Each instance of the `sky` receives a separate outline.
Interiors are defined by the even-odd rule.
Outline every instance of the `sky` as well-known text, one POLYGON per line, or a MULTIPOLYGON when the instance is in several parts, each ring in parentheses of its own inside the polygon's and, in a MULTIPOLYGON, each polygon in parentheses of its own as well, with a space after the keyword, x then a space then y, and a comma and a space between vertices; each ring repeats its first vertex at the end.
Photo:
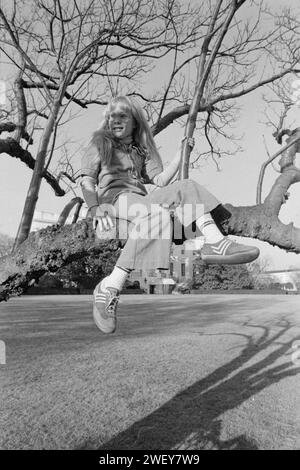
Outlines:
MULTIPOLYGON (((240 102, 243 106, 236 125, 236 132, 242 136, 241 144, 245 150, 233 156, 223 158, 220 162, 220 171, 216 170, 215 164, 209 160, 202 164, 200 169, 190 170, 190 178, 204 185, 223 202, 235 205, 255 205, 256 188, 260 167, 267 157, 263 137, 264 135, 271 155, 280 148, 271 136, 271 132, 262 121, 263 117, 262 113, 264 106, 261 99, 261 90, 243 98, 240 102)), ((18 160, 1 154, 0 165, 0 232, 11 236, 15 236, 23 208, 32 172, 18 160)), ((258 246, 261 250, 262 258, 268 258, 270 269, 285 269, 291 267, 300 267, 300 255, 292 254, 271 246, 266 243, 255 240, 238 238, 241 242, 258 246)), ((97 129, 101 114, 99 107, 92 106, 68 126, 67 131, 68 136, 76 141, 78 145, 88 140, 93 131, 97 129)), ((157 136, 156 140, 164 163, 171 161, 184 130, 178 126, 173 126, 157 136)), ((37 205, 36 210, 59 213, 72 196, 71 192, 62 198, 56 197, 48 184, 43 181, 37 205)), ((290 198, 286 204, 281 207, 280 218, 282 222, 287 223, 294 222, 296 226, 300 227, 300 184, 295 184, 290 189, 290 198)), ((263 195, 267 193, 278 175, 271 166, 267 171, 264 186, 263 195)), ((196 151, 201 149, 201 142, 196 139, 196 151)), ((5 77, 6 69, 1 66, 1 77, 5 77)), ((79 152, 75 157, 76 163, 80 161, 81 156, 79 152)), ((298 122, 295 127, 300 126, 298 122)))

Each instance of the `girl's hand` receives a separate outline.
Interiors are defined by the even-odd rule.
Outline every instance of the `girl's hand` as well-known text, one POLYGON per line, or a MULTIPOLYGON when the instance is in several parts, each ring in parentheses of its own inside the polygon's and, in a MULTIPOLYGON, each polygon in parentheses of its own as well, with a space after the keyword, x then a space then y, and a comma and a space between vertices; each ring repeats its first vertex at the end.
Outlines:
POLYGON ((99 232, 111 230, 114 226, 114 224, 112 220, 107 211, 103 211, 100 206, 91 209, 95 209, 96 210, 92 211, 93 223, 93 229, 99 231, 99 232))

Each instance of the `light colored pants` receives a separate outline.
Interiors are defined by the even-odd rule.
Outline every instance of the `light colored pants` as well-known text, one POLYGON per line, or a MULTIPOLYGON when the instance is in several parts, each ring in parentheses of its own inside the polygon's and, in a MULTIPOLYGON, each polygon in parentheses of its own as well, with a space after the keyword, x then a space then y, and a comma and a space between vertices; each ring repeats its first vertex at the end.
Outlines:
MULTIPOLYGON (((117 262, 118 266, 128 269, 169 269, 171 243, 174 236, 171 212, 174 211, 181 221, 182 225, 188 232, 188 237, 185 230, 185 238, 192 238, 196 236, 191 230, 192 221, 216 208, 220 203, 207 189, 192 180, 182 180, 156 190, 144 196, 133 193, 122 193, 114 203, 117 219, 131 221, 131 228, 127 241, 117 262)), ((181 233, 174 234, 181 238, 181 233)))

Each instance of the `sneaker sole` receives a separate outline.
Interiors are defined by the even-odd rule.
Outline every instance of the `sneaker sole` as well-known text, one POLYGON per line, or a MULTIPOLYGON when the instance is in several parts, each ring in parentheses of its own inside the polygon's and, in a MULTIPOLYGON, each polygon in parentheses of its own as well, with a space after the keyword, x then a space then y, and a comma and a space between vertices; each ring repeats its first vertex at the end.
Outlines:
POLYGON ((229 255, 202 255, 201 253, 201 257, 204 262, 208 264, 244 264, 249 263, 253 261, 259 257, 260 251, 258 250, 254 250, 250 252, 240 253, 229 255))
MULTIPOLYGON (((116 322, 114 326, 110 327, 108 327, 101 322, 101 317, 95 305, 95 303, 94 301, 93 308, 93 318, 96 325, 100 331, 101 331, 106 334, 113 333, 116 331, 116 322)), ((95 294, 95 289, 93 293, 94 296, 95 294)))

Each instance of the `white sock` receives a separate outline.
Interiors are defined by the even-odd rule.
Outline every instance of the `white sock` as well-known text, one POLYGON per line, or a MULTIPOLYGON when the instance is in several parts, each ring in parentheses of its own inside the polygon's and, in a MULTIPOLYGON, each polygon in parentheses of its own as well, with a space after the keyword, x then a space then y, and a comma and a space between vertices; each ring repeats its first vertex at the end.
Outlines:
POLYGON ((197 218, 196 224, 197 226, 200 230, 205 238, 205 242, 210 243, 216 243, 223 239, 224 237, 223 235, 219 230, 214 221, 210 213, 205 213, 205 214, 198 219, 197 218))
POLYGON ((121 291, 129 274, 132 271, 121 267, 115 266, 111 274, 102 280, 102 286, 105 290, 107 287, 111 287, 117 289, 121 291))

